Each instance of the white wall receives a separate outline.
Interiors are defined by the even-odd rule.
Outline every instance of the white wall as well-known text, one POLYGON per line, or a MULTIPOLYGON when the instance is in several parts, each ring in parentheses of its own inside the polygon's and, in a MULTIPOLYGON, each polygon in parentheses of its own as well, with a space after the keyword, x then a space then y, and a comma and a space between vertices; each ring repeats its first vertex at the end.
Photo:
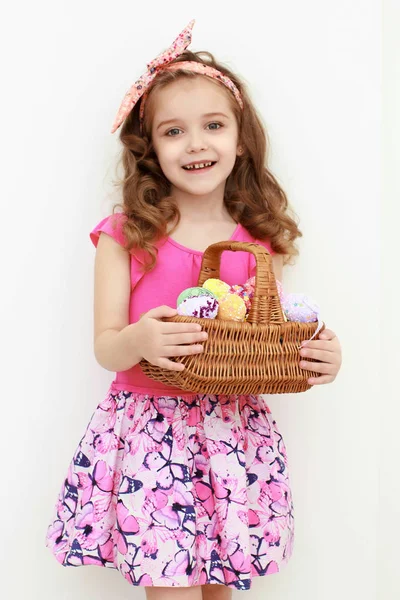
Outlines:
MULTIPOLYGON (((270 398, 270 405, 286 441, 290 460, 297 524, 295 552, 288 566, 278 575, 256 580, 246 598, 284 600, 331 600, 376 597, 377 472, 380 462, 392 460, 380 440, 379 315, 379 283, 381 2, 377 0, 301 0, 246 2, 203 2, 55 1, 9 3, 3 24, 2 56, 5 60, 1 117, 3 181, 2 208, 2 343, 3 359, 1 531, 0 588, 8 600, 92 600, 144 598, 143 589, 132 589, 116 571, 96 568, 62 569, 44 546, 45 533, 66 468, 93 411, 106 392, 113 375, 97 365, 92 351, 93 249, 87 233, 110 209, 113 200, 111 182, 119 146, 109 131, 122 96, 152 58, 168 45, 193 16, 196 20, 192 49, 209 49, 245 77, 268 128, 272 147, 270 163, 302 220, 301 256, 296 267, 285 272, 288 291, 306 291, 322 305, 327 325, 339 334, 343 347, 344 363, 339 379, 331 386, 317 387, 307 394, 270 398)), ((396 564, 381 560, 387 570, 379 586, 385 600, 397 597, 392 577, 396 564)), ((390 555, 397 550, 384 515, 380 513, 385 535, 381 548, 390 555)), ((396 30, 388 15, 389 32, 396 30)))
POLYGON ((397 0, 384 0, 384 40, 383 97, 382 112, 383 116, 382 139, 383 143, 382 164, 383 217, 381 221, 381 315, 380 319, 381 331, 380 353, 381 357, 380 388, 376 404, 377 426, 381 433, 381 440, 379 454, 380 490, 377 517, 378 547, 378 582, 379 598, 393 600, 400 596, 399 562, 400 554, 398 541, 400 537, 400 486, 399 469, 400 447, 399 424, 400 415, 399 404, 399 391, 397 383, 400 360, 400 347, 398 342, 400 335, 400 322, 398 312, 400 288, 399 277, 399 260, 400 184, 399 180, 400 150, 400 46, 399 41, 400 5, 397 0))

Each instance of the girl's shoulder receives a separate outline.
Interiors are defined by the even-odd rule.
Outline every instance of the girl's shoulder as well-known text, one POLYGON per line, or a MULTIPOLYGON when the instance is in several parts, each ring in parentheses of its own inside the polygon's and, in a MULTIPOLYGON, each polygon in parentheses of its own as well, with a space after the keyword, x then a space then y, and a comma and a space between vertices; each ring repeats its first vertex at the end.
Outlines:
POLYGON ((100 235, 103 232, 109 235, 122 246, 125 246, 126 241, 123 232, 123 225, 127 218, 124 213, 114 213, 102 219, 92 230, 89 235, 91 240, 95 247, 97 247, 100 235))
MULTIPOLYGON (((102 219, 90 232, 90 238, 95 247, 97 247, 100 235, 102 232, 107 234, 113 238, 118 243, 126 249, 127 243, 126 236, 124 235, 123 226, 128 218, 124 213, 114 213, 102 219)), ((132 259, 136 259, 139 263, 145 264, 146 260, 146 254, 144 250, 135 248, 129 251, 132 259)), ((169 238, 158 240, 155 244, 158 250, 164 252, 167 250, 169 255, 173 255, 173 247, 165 243, 169 238)), ((179 260, 179 255, 176 259, 179 260)))
MULTIPOLYGON (((127 218, 124 213, 114 213, 102 219, 89 233, 90 238, 94 246, 97 247, 101 233, 104 233, 110 236, 127 251, 126 246, 126 239, 123 230, 123 225, 127 218)), ((130 270, 131 288, 133 289, 143 276, 144 274, 143 268, 144 260, 141 252, 135 250, 135 253, 130 252, 130 270)))
MULTIPOLYGON (((114 213, 102 219, 90 232, 90 238, 95 247, 97 247, 99 239, 101 233, 105 233, 110 236, 118 243, 125 248, 126 242, 123 230, 123 226, 128 217, 123 213, 114 213)), ((181 260, 182 250, 189 251, 175 242, 173 244, 171 239, 167 237, 165 240, 161 240, 157 244, 158 252, 171 262, 181 260)), ((271 246, 270 241, 266 239, 262 240, 255 238, 243 225, 239 224, 231 240, 243 242, 256 243, 264 247, 273 257, 275 254, 271 246)), ((131 253, 138 263, 144 264, 145 260, 144 252, 140 250, 136 250, 131 253)), ((249 257, 251 268, 255 267, 255 260, 253 255, 249 253, 249 257)), ((198 252, 194 252, 199 255, 203 253, 198 252)), ((275 259, 280 258, 275 256, 275 259)))

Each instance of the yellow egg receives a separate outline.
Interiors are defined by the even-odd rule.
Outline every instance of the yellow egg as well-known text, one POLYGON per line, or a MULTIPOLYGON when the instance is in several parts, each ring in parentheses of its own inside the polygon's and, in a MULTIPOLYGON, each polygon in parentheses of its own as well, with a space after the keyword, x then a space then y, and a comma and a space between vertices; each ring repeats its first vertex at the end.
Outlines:
POLYGON ((246 312, 246 305, 243 299, 239 296, 235 294, 229 294, 225 297, 219 301, 219 308, 217 316, 217 319, 236 321, 240 322, 245 320, 246 312))
POLYGON ((204 288, 213 293, 215 297, 219 300, 225 296, 230 290, 230 286, 226 283, 219 279, 214 278, 210 278, 204 282, 203 287, 204 288))

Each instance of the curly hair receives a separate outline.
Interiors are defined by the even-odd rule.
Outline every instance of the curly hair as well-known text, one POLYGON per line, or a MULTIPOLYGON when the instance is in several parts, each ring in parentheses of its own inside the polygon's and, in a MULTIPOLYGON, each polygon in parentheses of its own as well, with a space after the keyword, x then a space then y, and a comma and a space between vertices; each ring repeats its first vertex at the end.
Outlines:
MULTIPOLYGON (((244 107, 240 108, 233 95, 227 90, 238 125, 239 141, 244 151, 237 159, 225 186, 224 202, 230 216, 248 230, 255 239, 269 241, 273 252, 284 255, 284 263, 288 263, 298 252, 294 241, 302 235, 297 225, 297 218, 291 210, 285 193, 267 166, 267 134, 242 82, 225 66, 217 62, 210 52, 192 52, 187 50, 172 62, 194 61, 210 65, 229 77, 237 87, 243 99, 244 107)), ((147 257, 145 271, 153 270, 157 259, 157 242, 168 235, 168 224, 179 224, 180 213, 170 194, 170 184, 164 175, 158 162, 151 138, 151 111, 148 106, 153 92, 182 77, 204 77, 195 73, 180 68, 176 71, 164 70, 157 75, 149 89, 143 126, 141 130, 139 118, 140 102, 136 104, 121 128, 120 139, 123 147, 120 161, 123 167, 123 177, 115 184, 122 187, 122 203, 114 204, 113 212, 120 207, 125 216, 123 229, 127 250, 139 249, 144 250, 147 257)))

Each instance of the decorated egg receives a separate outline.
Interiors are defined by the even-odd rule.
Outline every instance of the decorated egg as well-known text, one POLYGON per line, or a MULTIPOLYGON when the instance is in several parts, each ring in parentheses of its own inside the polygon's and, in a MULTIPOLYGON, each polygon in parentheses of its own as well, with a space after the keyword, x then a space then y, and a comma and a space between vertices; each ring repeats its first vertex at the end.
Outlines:
POLYGON ((204 287, 191 287, 186 289, 179 295, 179 296, 177 300, 177 306, 183 302, 185 300, 189 298, 203 296, 207 296, 215 298, 214 294, 208 290, 203 288, 204 287))
POLYGON ((207 290, 200 287, 195 287, 193 288, 189 288, 183 291, 178 298, 177 307, 178 315, 183 316, 187 316, 201 318, 208 318, 213 319, 217 316, 219 305, 217 300, 213 294, 207 290))
POLYGON ((244 302, 246 307, 246 312, 248 313, 251 307, 251 298, 248 292, 244 286, 236 285, 235 285, 230 288, 230 293, 238 296, 243 299, 244 302))
POLYGON ((284 299, 283 288, 281 282, 278 280, 276 280, 276 283, 279 297, 282 303, 283 297, 284 299))
POLYGON ((296 321, 306 323, 318 321, 320 310, 319 306, 309 297, 301 293, 292 293, 283 297, 282 302, 282 306, 284 313, 289 321, 296 321))
POLYGON ((229 294, 219 301, 219 308, 217 318, 223 320, 227 320, 236 321, 240 322, 245 320, 246 314, 246 305, 243 299, 239 296, 235 294, 229 294))
POLYGON ((230 287, 228 284, 219 279, 214 278, 210 278, 203 283, 203 288, 208 290, 213 293, 215 297, 219 300, 224 297, 228 292, 229 294, 230 287))
POLYGON ((255 277, 248 279, 243 285, 232 285, 229 292, 237 295, 242 298, 245 303, 246 307, 246 317, 250 311, 251 305, 251 301, 254 295, 254 289, 255 277))
POLYGON ((177 310, 179 316, 187 316, 201 318, 215 319, 217 315, 219 307, 219 304, 217 299, 210 296, 199 296, 197 297, 188 298, 179 304, 177 310))
POLYGON ((253 276, 246 281, 243 287, 247 290, 249 294, 254 294, 255 284, 255 277, 253 276))
MULTIPOLYGON (((244 290, 246 291, 250 298, 251 300, 254 295, 255 289, 255 278, 254 276, 250 278, 249 278, 243 286, 244 290)), ((276 280, 276 284, 279 297, 282 302, 283 296, 283 290, 281 282, 278 280, 276 280)))

